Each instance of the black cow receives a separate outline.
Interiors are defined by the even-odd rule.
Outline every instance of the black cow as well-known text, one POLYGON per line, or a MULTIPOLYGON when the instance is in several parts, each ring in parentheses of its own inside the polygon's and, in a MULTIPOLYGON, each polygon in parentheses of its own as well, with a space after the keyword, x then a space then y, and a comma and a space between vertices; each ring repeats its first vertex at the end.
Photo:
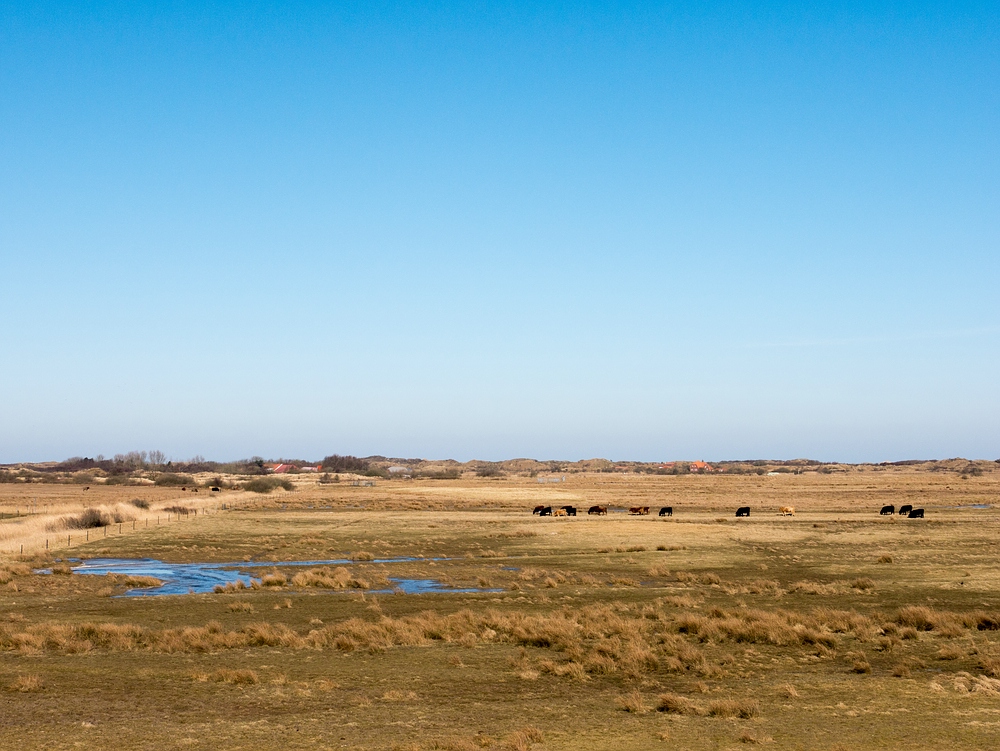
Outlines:
POLYGON ((560 507, 566 512, 568 516, 577 516, 577 510, 574 506, 569 505, 560 507))
POLYGON ((739 507, 736 512, 736 517, 750 517, 750 507, 746 506, 747 507, 739 507))
POLYGON ((588 515, 607 515, 608 511, 607 506, 602 506, 596 505, 589 508, 588 515))
POLYGON ((212 486, 211 489, 212 492, 221 492, 221 488, 217 486, 212 486))
POLYGON ((544 507, 538 512, 539 516, 553 516, 553 510, 551 506, 544 507))
POLYGON ((894 505, 887 505, 882 507, 880 511, 880 515, 895 515, 895 509, 894 505))
POLYGON ((672 517, 673 512, 672 507, 662 507, 659 511, 659 516, 663 517, 664 516, 668 516, 672 517))
POLYGON ((906 504, 908 505, 902 505, 899 510, 899 515, 901 516, 909 514, 912 510, 912 505, 906 504))
POLYGON ((908 518, 924 518, 924 508, 919 508, 917 509, 911 509, 908 514, 908 518))

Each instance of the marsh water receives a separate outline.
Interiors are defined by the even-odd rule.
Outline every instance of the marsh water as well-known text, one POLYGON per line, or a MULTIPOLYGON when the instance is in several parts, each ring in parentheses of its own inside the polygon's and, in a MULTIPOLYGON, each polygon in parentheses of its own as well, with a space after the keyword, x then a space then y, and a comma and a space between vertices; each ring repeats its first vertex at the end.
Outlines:
MULTIPOLYGON (((249 586, 254 577, 250 571, 262 568, 304 567, 337 565, 342 566, 354 565, 354 561, 346 559, 264 562, 192 563, 168 563, 154 559, 123 559, 101 558, 77 562, 71 567, 74 574, 87 575, 119 574, 123 575, 152 577, 163 582, 160 586, 130 589, 122 597, 212 593, 215 587, 240 581, 249 586)), ((408 594, 419 594, 437 592, 466 593, 498 591, 489 589, 447 587, 434 579, 415 579, 388 577, 393 589, 373 590, 378 593, 402 592, 408 594)), ((422 559, 410 558, 375 559, 369 563, 384 563, 409 562, 422 559)), ((47 569, 42 573, 52 573, 47 569)))

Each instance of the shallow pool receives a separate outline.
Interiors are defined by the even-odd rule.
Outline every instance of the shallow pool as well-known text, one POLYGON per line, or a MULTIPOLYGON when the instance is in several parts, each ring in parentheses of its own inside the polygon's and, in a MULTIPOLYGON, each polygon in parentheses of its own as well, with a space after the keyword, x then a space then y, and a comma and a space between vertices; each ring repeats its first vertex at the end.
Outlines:
MULTIPOLYGON (((163 581, 161 586, 128 590, 123 596, 149 596, 209 593, 217 586, 240 581, 249 586, 253 577, 247 569, 340 565, 351 566, 355 562, 347 559, 265 562, 189 563, 167 563, 153 559, 118 559, 104 558, 84 561, 72 566, 73 573, 84 575, 105 575, 110 573, 132 576, 149 576, 163 581)), ((412 579, 388 577, 393 584, 392 590, 368 590, 374 593, 402 592, 408 594, 418 594, 438 592, 464 593, 501 591, 496 589, 462 588, 448 587, 433 579, 412 579)), ((375 559, 372 563, 412 562, 420 559, 408 558, 375 559)), ((52 573, 47 568, 41 573, 52 573)))

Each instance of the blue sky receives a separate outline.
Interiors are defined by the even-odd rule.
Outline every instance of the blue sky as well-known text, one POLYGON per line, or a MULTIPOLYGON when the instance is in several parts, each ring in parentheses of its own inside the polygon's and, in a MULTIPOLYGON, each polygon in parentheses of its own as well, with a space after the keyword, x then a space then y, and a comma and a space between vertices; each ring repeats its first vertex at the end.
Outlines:
POLYGON ((16 3, 0 6, 0 463, 157 448, 176 458, 350 454, 497 459, 514 457, 638 459, 796 457, 852 461, 958 456, 1000 458, 1000 87, 1000 12, 995 3, 107 3, 16 3))

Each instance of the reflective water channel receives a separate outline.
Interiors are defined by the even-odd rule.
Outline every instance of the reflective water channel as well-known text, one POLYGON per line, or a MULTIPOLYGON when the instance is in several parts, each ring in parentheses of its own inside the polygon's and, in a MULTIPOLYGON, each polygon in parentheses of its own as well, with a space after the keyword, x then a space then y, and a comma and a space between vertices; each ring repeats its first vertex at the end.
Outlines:
MULTIPOLYGON (((210 593, 218 586, 241 581, 248 586, 255 577, 248 570, 267 568, 331 566, 350 566, 356 562, 348 559, 264 562, 192 563, 168 563, 153 559, 123 559, 101 558, 79 562, 71 567, 74 574, 89 575, 115 574, 152 577, 163 582, 161 586, 131 589, 124 593, 125 597, 210 593)), ((433 579, 413 579, 388 577, 393 585, 392 589, 368 591, 375 593, 401 592, 408 594, 418 594, 440 592, 461 593, 501 591, 494 589, 466 588, 450 588, 433 579)), ((422 560, 414 558, 388 558, 368 562, 381 564, 422 560)), ((43 569, 38 573, 51 573, 51 569, 43 569)))

